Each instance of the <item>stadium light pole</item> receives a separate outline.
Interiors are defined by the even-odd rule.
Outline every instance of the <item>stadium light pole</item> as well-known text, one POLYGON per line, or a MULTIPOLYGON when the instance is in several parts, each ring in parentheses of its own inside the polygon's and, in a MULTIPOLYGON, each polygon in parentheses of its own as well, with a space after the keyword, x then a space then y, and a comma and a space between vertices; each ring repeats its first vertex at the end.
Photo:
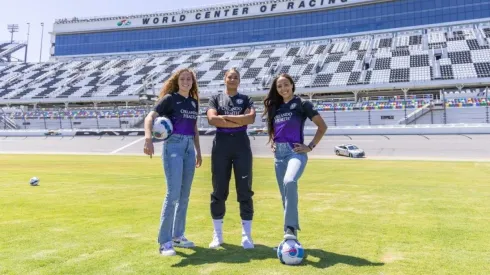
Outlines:
POLYGON ((7 25, 7 28, 11 34, 11 41, 10 43, 12 44, 14 40, 13 37, 14 37, 14 33, 19 31, 19 27, 18 24, 11 24, 7 25))
POLYGON ((25 53, 24 63, 27 63, 28 49, 29 42, 30 30, 30 23, 27 23, 28 28, 27 33, 27 39, 25 53))
POLYGON ((44 27, 44 23, 41 23, 42 30, 41 33, 40 51, 39 62, 41 62, 42 54, 43 41, 44 27))

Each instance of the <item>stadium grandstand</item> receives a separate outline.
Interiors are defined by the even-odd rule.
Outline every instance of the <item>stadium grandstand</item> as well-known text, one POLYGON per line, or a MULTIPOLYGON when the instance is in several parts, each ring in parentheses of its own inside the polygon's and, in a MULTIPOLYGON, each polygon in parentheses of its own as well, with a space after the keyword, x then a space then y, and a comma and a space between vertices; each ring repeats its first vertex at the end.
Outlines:
MULTIPOLYGON (((275 75, 287 72, 295 78, 298 94, 312 100, 330 126, 407 124, 489 123, 490 45, 490 0, 277 0, 244 2, 145 14, 107 17, 59 19, 53 25, 50 61, 41 63, 14 62, 1 57, 22 49, 26 44, 0 42, 0 129, 39 129, 140 128, 145 115, 151 107, 164 81, 178 68, 192 68, 197 74, 203 115, 208 97, 224 90, 224 71, 235 66, 242 74, 240 92, 253 96, 261 112, 260 102, 267 92, 275 75)), ((208 127, 206 120, 201 118, 199 125, 203 128, 208 127)), ((263 127, 263 122, 258 118, 255 127, 263 127)))

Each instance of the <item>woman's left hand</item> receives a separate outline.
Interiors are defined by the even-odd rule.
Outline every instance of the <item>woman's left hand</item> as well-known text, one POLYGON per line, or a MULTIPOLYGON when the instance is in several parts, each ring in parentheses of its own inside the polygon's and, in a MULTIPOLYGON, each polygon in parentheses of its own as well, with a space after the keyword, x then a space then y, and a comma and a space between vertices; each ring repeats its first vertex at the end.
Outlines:
POLYGON ((196 168, 199 168, 202 164, 202 157, 200 153, 199 152, 196 156, 196 168))
POLYGON ((311 150, 307 145, 296 143, 294 143, 294 146, 293 151, 299 153, 307 153, 311 151, 311 150))

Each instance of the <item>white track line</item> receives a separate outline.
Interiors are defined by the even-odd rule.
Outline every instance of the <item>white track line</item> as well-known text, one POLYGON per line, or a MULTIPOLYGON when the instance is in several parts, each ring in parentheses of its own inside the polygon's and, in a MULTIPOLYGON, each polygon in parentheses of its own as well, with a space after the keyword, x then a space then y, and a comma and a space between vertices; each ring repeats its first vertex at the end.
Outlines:
POLYGON ((143 137, 141 138, 136 140, 126 145, 111 152, 110 154, 115 154, 135 144, 145 139, 145 137, 143 137))

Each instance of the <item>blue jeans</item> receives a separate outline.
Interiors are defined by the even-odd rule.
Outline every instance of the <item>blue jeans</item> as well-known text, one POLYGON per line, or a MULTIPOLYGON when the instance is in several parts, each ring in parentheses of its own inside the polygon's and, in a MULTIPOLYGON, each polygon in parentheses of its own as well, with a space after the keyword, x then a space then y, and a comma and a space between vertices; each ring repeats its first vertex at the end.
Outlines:
POLYGON ((308 157, 306 153, 296 153, 288 143, 276 143, 275 156, 275 173, 282 199, 284 214, 284 230, 286 231, 287 227, 291 227, 300 231, 298 211, 298 181, 302 174, 308 161, 308 157))
POLYGON ((171 241, 173 237, 179 237, 184 235, 186 221, 186 217, 191 187, 194 176, 196 160, 196 155, 194 147, 194 137, 192 136, 173 134, 170 138, 165 141, 163 145, 162 159, 167 185, 167 192, 162 208, 158 241, 161 244, 171 241))

